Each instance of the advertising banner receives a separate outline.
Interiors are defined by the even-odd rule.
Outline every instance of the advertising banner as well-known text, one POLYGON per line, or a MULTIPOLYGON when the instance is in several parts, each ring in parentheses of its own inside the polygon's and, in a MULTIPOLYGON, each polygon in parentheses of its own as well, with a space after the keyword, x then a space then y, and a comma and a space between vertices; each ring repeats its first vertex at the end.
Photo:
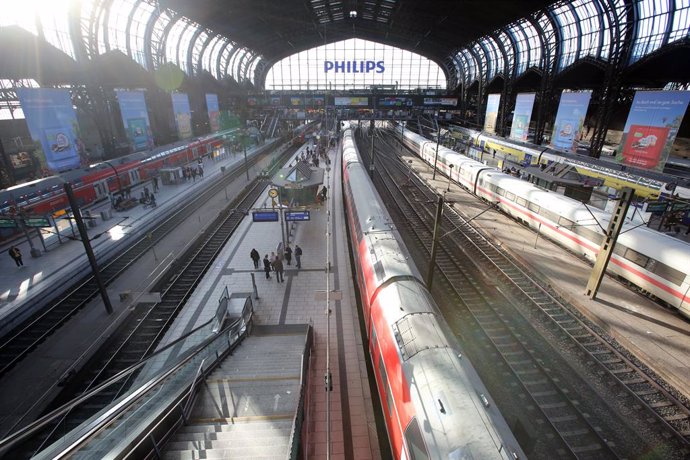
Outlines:
POLYGON ((145 150, 153 147, 153 138, 148 115, 147 108, 143 91, 135 91, 115 90, 119 104, 123 122, 126 133, 134 152, 145 150))
POLYGON ((216 94, 209 93, 205 94, 207 109, 211 131, 212 132, 217 132, 219 129, 219 119, 218 121, 219 113, 219 107, 218 98, 216 94))
POLYGON ((411 98, 390 96, 391 97, 379 97, 378 102, 379 107, 395 107, 399 108, 408 107, 413 107, 413 101, 411 98))
POLYGON ((532 112, 535 99, 535 93, 522 93, 517 95, 516 101, 510 134, 510 138, 523 141, 527 140, 532 112))
POLYGON ((35 156, 43 166, 53 171, 61 171, 89 164, 84 146, 80 139, 80 132, 75 111, 68 91, 61 89, 27 88, 18 88, 17 93, 32 139, 36 147, 35 156))
POLYGON ((171 95, 173 108, 179 139, 186 139, 192 137, 191 113, 189 99, 187 93, 174 93, 171 95))
POLYGON ((369 103, 367 97, 335 97, 334 102, 336 106, 349 106, 368 107, 369 103))
POLYGON ((640 168, 662 171, 666 162, 690 100, 690 91, 637 91, 630 110, 621 141, 616 153, 616 160, 621 163, 640 168))
POLYGON ((591 91, 579 92, 569 92, 563 91, 561 97, 555 121, 550 143, 551 147, 572 152, 577 151, 577 145, 582 136, 582 131, 591 96, 591 91))
POLYGON ((495 133, 496 123, 498 112, 501 96, 501 94, 489 94, 488 97, 487 104, 484 127, 484 131, 491 133, 495 133))

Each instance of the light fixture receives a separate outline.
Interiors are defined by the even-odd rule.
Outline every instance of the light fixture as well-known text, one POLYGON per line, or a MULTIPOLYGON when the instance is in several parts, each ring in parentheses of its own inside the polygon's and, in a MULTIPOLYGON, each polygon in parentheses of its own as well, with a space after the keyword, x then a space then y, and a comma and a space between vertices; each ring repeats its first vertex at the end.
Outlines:
POLYGON ((349 13, 349 17, 354 19, 355 18, 357 17, 357 11, 355 10, 351 10, 349 13))

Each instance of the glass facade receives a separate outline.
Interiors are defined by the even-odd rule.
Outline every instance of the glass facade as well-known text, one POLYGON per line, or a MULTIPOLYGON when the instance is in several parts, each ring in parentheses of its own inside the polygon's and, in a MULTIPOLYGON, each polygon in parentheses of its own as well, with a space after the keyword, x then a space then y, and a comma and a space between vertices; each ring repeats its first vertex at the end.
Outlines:
POLYGON ((266 73, 265 86, 266 90, 337 90, 366 89, 376 85, 384 85, 404 90, 420 88, 446 88, 446 77, 438 64, 424 57, 405 50, 374 42, 358 39, 349 39, 314 48, 292 55, 274 64, 266 73))

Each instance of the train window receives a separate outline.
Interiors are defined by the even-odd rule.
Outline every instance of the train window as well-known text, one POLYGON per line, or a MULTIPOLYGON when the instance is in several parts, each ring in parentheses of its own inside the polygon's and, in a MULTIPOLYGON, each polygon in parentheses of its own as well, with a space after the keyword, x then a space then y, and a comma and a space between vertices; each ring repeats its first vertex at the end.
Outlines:
POLYGON ((505 190, 499 187, 497 187, 496 192, 499 196, 505 196, 505 190))
POLYGON ((379 369, 379 372, 381 376, 381 382, 386 392, 386 403, 388 410, 389 416, 392 416, 393 400, 391 392, 388 381, 385 365, 382 354, 379 354, 379 361, 378 365, 379 369))
POLYGON ((506 192, 506 198, 512 201, 515 201, 515 194, 510 192, 506 192))
POLYGON ((527 206, 527 202, 524 198, 518 197, 517 198, 516 202, 520 205, 525 207, 527 206))
POLYGON ((561 217, 558 221, 558 225, 562 227, 564 227, 571 230, 575 227, 575 223, 567 218, 561 217))
POLYGON ((685 278, 685 274, 681 271, 675 269, 654 259, 650 258, 645 268, 649 271, 667 280, 668 281, 680 286, 685 278))
POLYGON ((405 440, 407 445, 411 460, 424 460, 429 458, 421 431, 418 423, 416 417, 411 420, 405 432, 405 440))
POLYGON ((545 208, 542 208, 539 213, 541 215, 545 217, 549 220, 553 222, 557 222, 559 218, 559 215, 545 208))
POLYGON ((614 246, 614 248, 613 253, 617 255, 622 257, 624 255, 627 248, 626 247, 619 244, 618 244, 614 246))
POLYGON ((623 256, 626 259, 642 267, 645 267, 649 259, 648 257, 632 249, 628 248, 623 256))
POLYGON ((540 206, 534 203, 530 202, 529 203, 527 208, 536 213, 539 213, 540 207, 540 206))

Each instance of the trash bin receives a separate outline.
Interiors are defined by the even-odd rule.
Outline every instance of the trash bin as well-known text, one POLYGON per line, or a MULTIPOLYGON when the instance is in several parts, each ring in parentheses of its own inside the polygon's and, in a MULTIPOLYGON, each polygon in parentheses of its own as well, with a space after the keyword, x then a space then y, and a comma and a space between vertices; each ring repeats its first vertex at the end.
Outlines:
POLYGON ((112 216, 111 214, 111 210, 104 210, 100 212, 100 213, 102 220, 105 221, 109 220, 112 216))
POLYGON ((84 219, 89 227, 96 227, 97 223, 96 222, 96 218, 93 218, 91 215, 90 211, 85 211, 84 214, 84 219))

